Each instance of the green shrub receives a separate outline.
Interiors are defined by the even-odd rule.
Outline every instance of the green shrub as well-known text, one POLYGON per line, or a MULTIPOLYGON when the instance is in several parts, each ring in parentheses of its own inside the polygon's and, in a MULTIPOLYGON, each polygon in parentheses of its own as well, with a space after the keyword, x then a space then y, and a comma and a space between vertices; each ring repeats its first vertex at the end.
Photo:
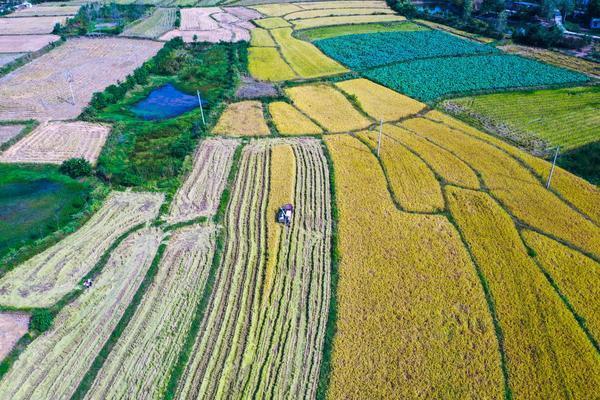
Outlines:
POLYGON ((32 313, 29 325, 29 329, 40 332, 44 332, 50 329, 52 326, 54 318, 54 314, 50 310, 46 309, 35 309, 32 313))
POLYGON ((64 161, 61 165, 59 169, 60 172, 73 178, 76 178, 86 176, 90 176, 92 173, 92 167, 90 163, 86 160, 82 158, 72 158, 64 161))

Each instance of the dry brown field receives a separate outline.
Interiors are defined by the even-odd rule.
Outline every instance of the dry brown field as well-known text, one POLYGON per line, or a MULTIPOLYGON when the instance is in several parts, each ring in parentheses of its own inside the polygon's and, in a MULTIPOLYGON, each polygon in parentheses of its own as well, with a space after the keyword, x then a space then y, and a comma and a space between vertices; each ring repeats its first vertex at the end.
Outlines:
POLYGON ((76 118, 91 99, 93 93, 104 90, 108 86, 124 79, 145 61, 156 54, 163 44, 151 41, 123 38, 75 38, 45 54, 16 70, 0 78, 0 120, 23 120, 27 119, 50 120, 69 119, 76 118), (74 103, 70 93, 69 80, 73 89, 74 103))
POLYGON ((65 16, 49 16, 47 17, 34 17, 12 18, 0 18, 0 32, 4 35, 35 34, 48 34, 52 32, 56 23, 65 24, 67 17, 65 16))
POLYGON ((45 34, 43 35, 0 35, 0 53, 16 53, 33 52, 39 50, 45 46, 60 39, 59 35, 45 34))

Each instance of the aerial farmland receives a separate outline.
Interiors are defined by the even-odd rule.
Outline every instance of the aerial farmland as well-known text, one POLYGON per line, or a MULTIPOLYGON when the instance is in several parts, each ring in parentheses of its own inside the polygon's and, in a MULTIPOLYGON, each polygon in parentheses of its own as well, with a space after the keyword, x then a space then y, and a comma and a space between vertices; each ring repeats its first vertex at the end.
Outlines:
POLYGON ((11 399, 597 399, 600 393, 600 47, 598 30, 585 25, 600 17, 592 6, 578 4, 544 17, 544 1, 527 14, 490 0, 426 4, 402 0, 138 0, 69 0, 0 3, 0 399, 11 399))

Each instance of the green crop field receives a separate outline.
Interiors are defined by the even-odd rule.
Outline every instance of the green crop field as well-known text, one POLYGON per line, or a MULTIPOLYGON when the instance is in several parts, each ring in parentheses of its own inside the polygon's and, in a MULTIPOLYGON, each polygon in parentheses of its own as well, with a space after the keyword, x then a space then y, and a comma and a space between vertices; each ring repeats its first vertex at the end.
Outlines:
POLYGON ((348 35, 382 32, 413 31, 425 31, 429 28, 409 22, 387 22, 382 23, 370 23, 347 25, 326 26, 308 29, 299 31, 299 36, 308 40, 313 41, 348 35))
POLYGON ((488 55, 484 56, 437 58, 414 61, 376 68, 365 72, 365 76, 393 89, 426 102, 430 102, 445 96, 458 96, 465 93, 506 89, 524 87, 532 87, 561 84, 574 84, 587 82, 589 78, 582 74, 566 70, 517 56, 507 55, 488 55))
POLYGON ((493 94, 455 99, 448 101, 448 105, 456 104, 463 113, 498 126, 503 125, 512 130, 527 137, 531 136, 539 138, 554 146, 560 146, 565 150, 570 150, 600 139, 600 87, 596 86, 548 90, 523 91, 493 94))

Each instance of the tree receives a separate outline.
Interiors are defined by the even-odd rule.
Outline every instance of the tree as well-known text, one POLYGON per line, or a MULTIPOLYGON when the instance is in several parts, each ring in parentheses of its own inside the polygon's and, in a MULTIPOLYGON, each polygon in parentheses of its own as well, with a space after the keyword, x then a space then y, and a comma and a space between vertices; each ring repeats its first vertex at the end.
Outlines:
POLYGON ((489 13, 487 12, 496 13, 500 13, 505 10, 505 2, 502 0, 483 0, 481 7, 481 11, 484 13, 489 13))
POLYGON ((590 0, 588 4, 588 5, 586 16, 589 22, 593 18, 600 18, 600 0, 590 0))
POLYGON ((462 6, 462 17, 464 21, 468 21, 471 17, 473 9, 473 0, 464 0, 462 6))
POLYGON ((496 22, 496 30, 501 34, 503 34, 504 30, 506 29, 507 21, 508 14, 506 10, 502 10, 504 11, 501 11, 496 22))
POLYGON ((59 169, 60 172, 73 178, 76 178, 84 176, 88 176, 92 174, 92 167, 90 163, 86 160, 82 158, 72 158, 64 161, 61 165, 59 169))
POLYGON ((35 330, 41 333, 46 331, 52 327, 54 316, 52 312, 47 309, 35 309, 32 313, 31 318, 29 324, 30 329, 35 330))

